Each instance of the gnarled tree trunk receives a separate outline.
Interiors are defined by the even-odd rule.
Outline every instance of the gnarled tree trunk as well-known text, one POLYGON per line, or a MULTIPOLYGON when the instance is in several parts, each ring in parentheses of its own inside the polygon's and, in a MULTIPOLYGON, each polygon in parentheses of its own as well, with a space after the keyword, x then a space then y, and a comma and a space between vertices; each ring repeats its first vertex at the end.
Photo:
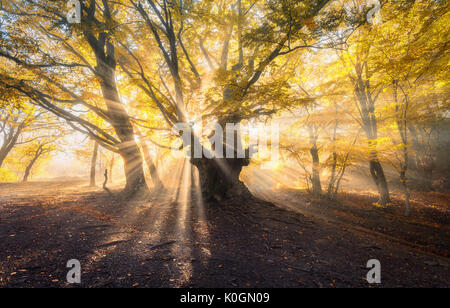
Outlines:
POLYGON ((192 164, 196 166, 199 172, 200 184, 204 198, 208 201, 221 201, 223 200, 237 197, 244 198, 250 197, 251 195, 248 189, 240 179, 240 174, 243 168, 244 167, 249 165, 250 161, 247 159, 213 159, 204 158, 200 159, 191 159, 192 164))
MULTIPOLYGON (((201 158, 196 158, 192 155, 191 163, 196 166, 199 172, 200 184, 205 201, 219 201, 232 198, 241 198, 246 199, 252 196, 249 190, 240 179, 240 175, 244 167, 250 164, 249 149, 245 150, 245 158, 239 158, 238 153, 238 147, 241 146, 237 139, 241 137, 239 132, 235 131, 234 136, 234 145, 227 144, 227 124, 235 125, 241 122, 236 115, 220 119, 218 123, 223 129, 223 139, 222 143, 223 149, 223 158, 216 158, 210 159, 205 157, 201 158), (227 148, 233 147, 234 157, 227 157, 227 148)), ((212 148, 215 152, 217 146, 215 143, 212 148)))

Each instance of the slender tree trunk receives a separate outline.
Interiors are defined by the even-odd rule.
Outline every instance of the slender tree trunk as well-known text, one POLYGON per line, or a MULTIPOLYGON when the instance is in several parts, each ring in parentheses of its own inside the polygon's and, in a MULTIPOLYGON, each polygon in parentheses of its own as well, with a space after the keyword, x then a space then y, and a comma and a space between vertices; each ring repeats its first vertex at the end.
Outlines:
POLYGON ((401 103, 398 97, 398 88, 401 87, 398 81, 394 81, 393 85, 394 89, 394 99, 396 103, 396 110, 397 124, 399 132, 403 147, 403 157, 404 161, 400 165, 400 178, 402 186, 404 191, 406 208, 405 212, 405 216, 409 216, 411 211, 410 204, 410 193, 408 187, 407 178, 407 174, 409 167, 409 157, 408 150, 409 146, 408 129, 408 117, 409 99, 409 95, 403 91, 404 97, 401 103))
POLYGON ((335 151, 333 154, 333 161, 332 170, 329 183, 327 194, 329 199, 333 199, 333 190, 335 186, 336 181, 337 163, 337 154, 335 151))
POLYGON ((33 159, 27 166, 25 172, 23 180, 24 183, 28 182, 28 179, 31 172, 31 170, 35 161, 33 159))
POLYGON ((314 197, 319 198, 322 194, 322 188, 320 174, 320 162, 319 151, 317 143, 319 136, 318 131, 318 127, 315 125, 308 125, 308 129, 309 131, 311 148, 310 149, 310 153, 312 160, 312 174, 311 178, 312 188, 312 193, 314 197))
POLYGON ((93 153, 91 161, 90 178, 90 187, 95 187, 96 185, 96 173, 97 161, 99 146, 97 142, 95 144, 93 153))
POLYGON ((33 167, 37 160, 37 158, 35 158, 30 161, 30 162, 27 166, 25 171, 23 181, 24 183, 28 182, 29 177, 31 173, 31 171, 33 167))
POLYGON ((35 164, 44 152, 44 145, 40 145, 42 146, 39 146, 34 155, 34 156, 27 166, 25 171, 23 181, 24 183, 28 182, 29 177, 32 169, 35 164))
POLYGON ((411 212, 410 196, 410 192, 407 183, 407 179, 406 172, 404 169, 400 174, 400 178, 402 185, 403 190, 405 197, 405 206, 406 204, 405 216, 409 216, 411 212))
POLYGON ((335 188, 334 187, 334 192, 331 199, 336 200, 337 200, 338 195, 341 183, 346 171, 347 166, 345 165, 344 165, 338 177, 335 188))
POLYGON ((322 194, 322 190, 320 174, 320 164, 319 151, 316 145, 314 145, 311 149, 310 151, 313 163, 313 168, 312 183, 313 193, 314 197, 320 197, 322 194))
POLYGON ((369 141, 369 147, 371 152, 370 165, 370 171, 379 193, 380 198, 378 202, 379 204, 384 205, 390 203, 390 195, 387 182, 383 168, 378 158, 377 146, 378 132, 378 123, 375 106, 376 100, 372 95, 372 92, 370 82, 369 76, 367 76, 367 63, 361 63, 357 62, 355 65, 355 71, 357 75, 357 79, 353 81, 355 88, 355 92, 357 99, 357 103, 361 118, 364 130, 369 141))
POLYGON ((381 163, 377 160, 371 160, 370 163, 370 171, 373 179, 378 189, 379 195, 380 195, 380 199, 378 202, 379 204, 384 205, 391 203, 389 190, 386 178, 381 163))
POLYGON ((327 194, 328 198, 332 200, 333 198, 333 190, 337 179, 336 178, 337 167, 338 161, 338 155, 336 152, 337 131, 339 124, 339 120, 338 106, 336 102, 334 103, 335 111, 335 122, 333 134, 333 146, 334 150, 332 155, 333 159, 333 163, 332 167, 331 176, 329 182, 327 194))

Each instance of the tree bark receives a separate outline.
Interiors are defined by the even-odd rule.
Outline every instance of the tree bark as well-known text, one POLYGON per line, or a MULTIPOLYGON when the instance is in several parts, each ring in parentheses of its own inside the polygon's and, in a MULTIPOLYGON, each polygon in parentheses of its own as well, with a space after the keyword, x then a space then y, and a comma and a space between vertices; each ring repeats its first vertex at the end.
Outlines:
POLYGON ((319 136, 319 131, 317 126, 313 124, 309 124, 308 127, 311 148, 310 149, 310 153, 312 160, 312 175, 310 179, 312 184, 312 193, 314 197, 319 198, 322 194, 322 190, 320 174, 320 164, 319 149, 317 145, 318 140, 319 136))
POLYGON ((24 183, 28 182, 29 177, 31 173, 31 171, 38 158, 33 158, 27 166, 25 171, 23 181, 24 183))
POLYGON ((335 122, 333 134, 333 147, 334 149, 332 154, 333 160, 332 166, 331 169, 331 174, 328 187, 327 194, 328 198, 333 201, 334 195, 333 197, 333 192, 337 178, 336 177, 337 168, 338 160, 338 155, 336 152, 337 132, 339 124, 339 117, 338 106, 336 102, 334 103, 335 111, 335 122))
MULTIPOLYGON (((242 145, 237 141, 241 133, 235 132, 233 149, 234 153, 233 157, 227 157, 227 147, 233 146, 227 144, 227 124, 236 124, 240 123, 239 117, 233 115, 221 119, 217 122, 223 129, 224 134, 222 142, 223 150, 223 158, 217 158, 209 159, 205 157, 201 158, 192 158, 191 163, 196 166, 199 172, 200 184, 204 199, 207 201, 220 201, 233 198, 240 198, 244 199, 251 198, 251 193, 245 185, 240 179, 240 175, 244 167, 250 164, 250 150, 245 150, 245 158, 238 158, 238 147, 242 145)), ((217 146, 215 143, 212 148, 214 152, 217 146)), ((194 137, 192 143, 198 142, 194 137)))
POLYGON ((201 159, 192 159, 191 161, 197 168, 199 172, 200 184, 204 199, 207 201, 220 201, 232 198, 247 198, 251 196, 250 192, 243 182, 240 179, 240 174, 244 166, 248 166, 250 162, 248 159, 211 159, 203 158, 201 159))
POLYGON ((362 122, 362 126, 369 141, 370 161, 370 172, 379 192, 380 198, 378 202, 379 204, 384 205, 390 203, 390 195, 388 185, 382 165, 379 161, 377 149, 378 137, 378 123, 375 106, 377 96, 373 97, 370 80, 367 71, 368 63, 361 63, 357 62, 355 65, 356 79, 353 80, 357 100, 356 101, 362 122))
POLYGON ((0 152, 0 168, 1 168, 6 158, 8 153, 6 152, 8 151, 2 150, 0 152))
POLYGON ((90 187, 95 187, 96 185, 96 172, 97 162, 98 152, 99 146, 97 142, 95 144, 93 153, 91 161, 90 178, 90 187))
POLYGON ((407 182, 406 170, 403 170, 400 174, 400 178, 402 185, 403 190, 405 197, 405 206, 406 204, 405 216, 410 216, 411 210, 410 197, 410 193, 407 182))
POLYGON ((378 203, 382 205, 385 205, 391 202, 389 190, 386 178, 381 163, 377 160, 371 160, 370 163, 370 171, 373 179, 378 189, 378 190, 380 197, 378 203))
POLYGON ((337 178, 336 176, 337 168, 337 154, 335 151, 332 155, 333 157, 333 161, 331 174, 328 187, 327 194, 327 195, 329 199, 333 199, 333 192, 337 178))
POLYGON ((313 196, 316 197, 320 197, 322 194, 322 190, 320 174, 320 164, 319 151, 316 145, 314 145, 311 149, 310 151, 313 163, 313 170, 312 179, 313 196))
POLYGON ((133 147, 127 151, 122 152, 121 156, 124 162, 125 173, 126 181, 125 194, 132 196, 139 194, 145 194, 149 193, 147 183, 146 185, 145 177, 143 169, 143 163, 141 155, 139 150, 136 144, 136 148, 133 147))
POLYGON ((119 148, 119 153, 123 159, 124 163, 126 182, 125 193, 131 196, 140 193, 149 193, 145 178, 141 153, 134 137, 135 136, 133 128, 128 115, 120 99, 115 79, 115 64, 108 65, 102 61, 97 69, 101 78, 101 86, 103 94, 112 122, 114 128, 122 143, 119 148))
MULTIPOLYGON (((107 113, 110 123, 114 129, 120 141, 117 152, 123 157, 126 180, 125 195, 132 196, 138 193, 148 194, 149 193, 144 174, 142 156, 135 140, 135 136, 132 124, 129 116, 120 98, 116 82, 116 76, 115 76, 117 64, 114 44, 111 35, 113 31, 109 32, 100 32, 97 39, 96 34, 97 30, 93 31, 93 27, 87 27, 83 31, 85 37, 95 54, 97 64, 96 71, 96 75, 100 81, 101 88, 103 96, 107 109, 107 113)), ((112 11, 107 1, 103 1, 104 7, 103 14, 108 24, 113 24, 113 16, 112 11)), ((96 9, 95 0, 91 5, 88 16, 89 26, 94 25, 94 17, 96 9)))
POLYGON ((18 141, 20 135, 22 131, 25 126, 25 122, 24 120, 15 131, 11 129, 10 133, 3 136, 3 144, 0 148, 0 168, 1 168, 5 160, 8 155, 16 145, 18 141))
POLYGON ((44 145, 40 145, 42 146, 39 146, 34 155, 34 156, 27 166, 24 174, 23 181, 24 183, 28 182, 29 177, 32 169, 35 164, 45 151, 44 149, 44 145))
POLYGON ((23 180, 24 183, 28 182, 28 179, 31 172, 31 170, 33 166, 36 161, 34 158, 27 166, 25 172, 23 180))
POLYGON ((408 150, 409 146, 408 129, 408 117, 409 99, 409 95, 403 91, 404 97, 401 103, 398 96, 398 88, 402 88, 401 87, 398 81, 394 81, 393 85, 394 89, 394 99, 396 103, 396 110, 397 124, 399 132, 403 147, 403 157, 404 161, 400 163, 400 180, 404 191, 406 208, 405 212, 405 216, 409 216, 411 211, 410 202, 410 194, 408 186, 408 181, 407 174, 409 167, 409 155, 408 150))

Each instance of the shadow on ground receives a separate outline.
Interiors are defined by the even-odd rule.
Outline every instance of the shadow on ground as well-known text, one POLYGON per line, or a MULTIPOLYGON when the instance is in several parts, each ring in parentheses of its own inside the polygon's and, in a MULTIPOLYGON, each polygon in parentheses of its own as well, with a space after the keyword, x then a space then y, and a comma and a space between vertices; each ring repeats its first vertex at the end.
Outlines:
POLYGON ((230 200, 220 204, 204 205, 197 188, 180 185, 177 190, 157 194, 150 200, 124 200, 117 195, 113 197, 102 191, 79 192, 86 190, 82 183, 39 183, 40 190, 31 184, 28 189, 19 185, 0 186, 0 238, 2 245, 0 252, 0 287, 77 287, 66 283, 67 260, 78 259, 82 266, 82 287, 309 287, 368 287, 365 277, 368 271, 366 264, 369 259, 379 259, 382 265, 383 287, 450 287, 450 278, 447 259, 434 257, 395 243, 288 211, 259 200, 230 200))

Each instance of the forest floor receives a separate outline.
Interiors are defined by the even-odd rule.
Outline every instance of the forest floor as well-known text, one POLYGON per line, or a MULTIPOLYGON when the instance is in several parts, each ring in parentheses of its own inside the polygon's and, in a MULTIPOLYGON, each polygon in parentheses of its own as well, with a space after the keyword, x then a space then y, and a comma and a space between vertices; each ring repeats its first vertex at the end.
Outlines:
POLYGON ((376 204, 378 198, 375 193, 364 193, 359 192, 345 193, 340 193, 337 201, 331 201, 326 198, 318 199, 313 197, 306 191, 281 188, 273 192, 255 193, 262 199, 274 203, 283 208, 297 212, 309 217, 318 218, 330 223, 347 226, 357 231, 371 234, 429 253, 448 258, 450 257, 450 194, 435 192, 412 192, 411 209, 410 215, 406 218, 405 213, 404 197, 400 194, 391 193, 392 204, 382 207, 376 204))
POLYGON ((300 192, 286 190, 263 194, 254 193, 278 205, 258 200, 230 200, 221 204, 204 205, 197 190, 183 187, 172 193, 163 193, 148 200, 125 200, 118 196, 117 186, 112 196, 98 188, 89 188, 81 181, 0 184, 0 287, 75 287, 66 282, 67 260, 78 259, 82 267, 82 287, 302 287, 368 287, 366 263, 372 259, 380 260, 382 267, 382 287, 450 287, 448 197, 434 196, 434 201, 418 199, 412 217, 407 219, 400 216, 400 206, 395 201, 390 209, 373 208, 370 197, 347 194, 341 203, 312 200, 300 192))

